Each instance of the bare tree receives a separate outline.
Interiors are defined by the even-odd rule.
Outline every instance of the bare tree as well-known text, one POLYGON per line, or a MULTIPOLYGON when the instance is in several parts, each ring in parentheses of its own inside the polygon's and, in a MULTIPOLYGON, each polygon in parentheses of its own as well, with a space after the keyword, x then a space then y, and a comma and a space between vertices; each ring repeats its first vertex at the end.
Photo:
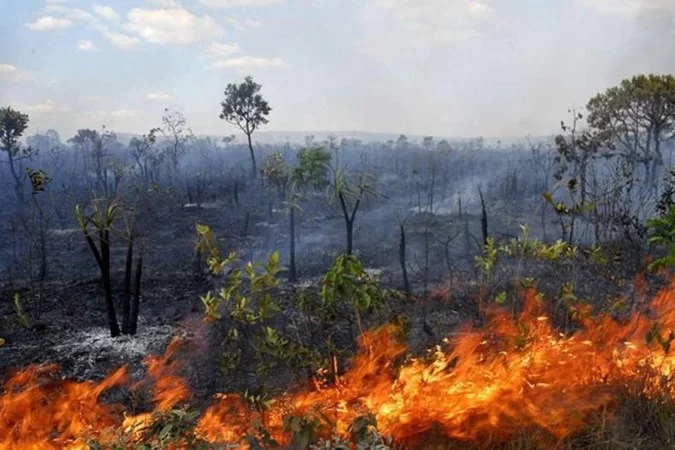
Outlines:
POLYGON ((165 113, 162 119, 162 126, 161 130, 166 140, 162 155, 169 164, 169 179, 173 180, 180 174, 180 161, 186 153, 195 139, 191 129, 186 124, 186 120, 181 112, 165 109, 165 113))
POLYGON ((147 135, 143 135, 140 139, 135 137, 131 139, 129 146, 130 152, 134 160, 144 186, 153 185, 157 184, 158 170, 163 158, 162 154, 156 145, 157 138, 156 134, 161 130, 153 127, 147 135))

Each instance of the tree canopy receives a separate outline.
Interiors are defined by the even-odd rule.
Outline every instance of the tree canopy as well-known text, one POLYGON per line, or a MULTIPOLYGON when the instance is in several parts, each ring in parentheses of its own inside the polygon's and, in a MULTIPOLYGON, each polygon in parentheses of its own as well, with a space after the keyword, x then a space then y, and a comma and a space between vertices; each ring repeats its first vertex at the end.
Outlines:
POLYGON ((9 107, 2 107, 0 110, 0 143, 2 146, 2 150, 7 151, 10 157, 15 156, 19 150, 19 140, 27 128, 29 122, 29 118, 27 114, 23 114, 9 107))
POLYGON ((253 81, 252 76, 247 76, 244 82, 240 84, 231 83, 227 85, 224 93, 225 99, 221 103, 222 111, 219 117, 229 123, 237 126, 248 137, 248 144, 251 156, 253 172, 254 178, 257 172, 255 157, 253 150, 251 139, 253 132, 261 126, 268 123, 267 117, 272 109, 260 93, 261 85, 253 81))
POLYGON ((656 169, 664 164, 661 144, 675 138, 675 78, 671 75, 650 75, 637 75, 629 79, 624 79, 618 86, 612 87, 590 99, 587 106, 589 112, 588 123, 592 128, 610 134, 618 149, 630 163, 641 163, 645 166, 646 178, 651 182, 656 174, 656 169))

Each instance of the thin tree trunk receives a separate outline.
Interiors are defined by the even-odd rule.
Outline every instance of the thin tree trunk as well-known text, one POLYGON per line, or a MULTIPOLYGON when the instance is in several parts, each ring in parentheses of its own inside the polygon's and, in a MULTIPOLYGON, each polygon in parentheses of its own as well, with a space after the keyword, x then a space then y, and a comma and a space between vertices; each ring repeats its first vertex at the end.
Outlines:
POLYGON ((399 260, 402 272, 403 280, 403 288, 405 292, 410 293, 410 286, 408 276, 406 260, 406 238, 405 229, 403 224, 399 224, 400 233, 399 254, 399 260))
POLYGON ((111 337, 116 337, 120 335, 120 330, 116 316, 112 292, 112 287, 110 273, 110 252, 109 231, 105 230, 100 234, 101 254, 101 258, 102 264, 101 269, 102 279, 104 290, 108 323, 111 335, 111 337))
POLYGON ((138 320, 140 299, 141 283, 142 274, 143 266, 143 252, 141 248, 141 252, 137 261, 136 268, 134 287, 134 294, 133 301, 131 305, 130 330, 130 335, 135 335, 137 332, 137 324, 138 320))
POLYGON ((247 133, 248 146, 249 148, 252 164, 252 173, 253 179, 257 178, 257 168, 255 156, 254 151, 252 146, 251 133, 247 133))
POLYGON ((483 246, 487 246, 488 240, 488 221, 485 203, 482 191, 479 188, 479 193, 481 204, 481 226, 483 242, 483 246))
POLYGON ((425 225, 424 234, 424 257, 423 280, 423 286, 425 296, 428 292, 429 275, 430 261, 430 239, 429 232, 430 224, 428 219, 425 225))
POLYGON ((289 216, 290 238, 290 260, 289 277, 289 281, 293 282, 297 280, 296 263, 296 250, 295 227, 295 210, 291 205, 289 216))
POLYGON ((130 318, 131 312, 131 290, 133 262, 133 236, 130 236, 130 239, 128 243, 125 268, 124 283, 124 288, 122 306, 122 334, 130 334, 131 324, 130 318))
POLYGON ((349 219, 346 223, 347 239, 347 255, 351 255, 353 251, 353 221, 349 219))
POLYGON ((24 194, 22 181, 20 176, 16 170, 15 161, 13 155, 11 147, 8 152, 8 162, 10 167, 10 171, 14 179, 14 188, 16 197, 19 202, 23 204, 24 198, 24 194))

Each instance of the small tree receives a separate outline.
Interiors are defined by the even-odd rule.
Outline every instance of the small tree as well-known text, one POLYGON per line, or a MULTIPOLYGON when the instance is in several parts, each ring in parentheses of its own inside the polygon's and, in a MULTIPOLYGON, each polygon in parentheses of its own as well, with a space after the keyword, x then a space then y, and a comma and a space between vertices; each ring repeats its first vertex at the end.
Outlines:
POLYGON ((116 315, 112 292, 110 250, 110 237, 113 224, 120 211, 120 205, 114 201, 107 204, 100 204, 97 202, 92 202, 91 213, 87 215, 78 204, 75 208, 75 214, 88 246, 96 261, 101 274, 104 291, 107 316, 111 337, 116 337, 120 335, 120 330, 116 315), (97 234, 98 246, 90 233, 90 224, 96 229, 97 234))
POLYGON ((98 192, 109 197, 112 191, 108 178, 109 169, 113 166, 113 161, 110 154, 110 147, 116 140, 116 135, 103 127, 100 133, 96 130, 90 129, 79 129, 74 137, 70 138, 68 142, 75 145, 84 155, 85 171, 93 171, 96 181, 96 187, 98 192))
POLYGON ((157 182, 158 169, 163 159, 163 154, 157 149, 156 145, 158 128, 152 128, 147 135, 143 135, 140 139, 135 137, 131 139, 129 146, 130 152, 135 161, 138 171, 144 186, 155 185, 157 182))
POLYGON ((353 231, 356 215, 362 203, 369 197, 376 197, 377 193, 374 186, 373 176, 365 172, 357 174, 350 173, 344 168, 333 168, 333 178, 329 187, 329 201, 332 203, 338 203, 344 218, 346 229, 346 254, 352 254, 353 248, 353 231))
POLYGON ((252 144, 252 133, 261 126, 268 123, 267 117, 272 109, 259 93, 261 89, 261 85, 253 81, 252 77, 248 76, 242 84, 228 84, 224 92, 225 98, 221 103, 222 111, 219 117, 229 123, 235 125, 246 135, 252 163, 252 172, 254 179, 257 175, 257 169, 255 156, 252 144))
POLYGON ((297 165, 294 170, 293 175, 294 180, 299 186, 310 187, 317 191, 323 191, 330 183, 328 177, 329 164, 332 157, 330 152, 319 146, 312 146, 311 139, 307 147, 298 151, 297 156, 297 165))
POLYGON ((267 157, 264 162, 263 176, 269 188, 275 188, 280 199, 283 199, 289 182, 290 170, 284 161, 280 152, 274 152, 267 157))
POLYGON ((170 174, 170 178, 177 176, 180 170, 180 161, 194 142, 195 137, 191 129, 186 125, 187 123, 182 113, 165 109, 165 113, 162 117, 162 128, 159 130, 163 133, 166 143, 162 152, 163 157, 169 164, 170 174))
POLYGON ((134 246, 136 238, 134 210, 130 216, 124 216, 125 228, 123 235, 127 242, 127 256, 124 275, 124 290, 122 300, 122 330, 120 330, 113 299, 111 272, 111 237, 114 231, 113 226, 125 211, 117 200, 93 200, 86 210, 78 205, 75 208, 75 214, 88 246, 98 265, 101 275, 104 292, 107 316, 111 337, 118 337, 120 333, 134 335, 137 330, 137 320, 139 312, 140 288, 143 265, 143 246, 137 260, 135 274, 133 300, 132 297, 132 271, 134 252, 134 246), (92 236, 91 227, 95 230, 96 236, 92 236))
POLYGON ((290 251, 289 262, 289 281, 293 282, 297 280, 296 249, 296 212, 302 212, 302 208, 300 204, 301 196, 295 183, 290 182, 286 191, 286 199, 283 203, 288 212, 289 216, 290 251))
POLYGON ((594 211, 595 207, 589 200, 588 183, 595 161, 601 157, 610 157, 612 148, 607 132, 600 132, 596 130, 581 130, 580 125, 583 115, 575 111, 570 111, 572 118, 571 125, 561 121, 561 130, 567 134, 556 136, 555 143, 557 154, 553 159, 555 170, 554 177, 560 186, 564 186, 573 204, 572 206, 567 206, 561 202, 554 202, 551 195, 547 192, 543 193, 545 200, 553 206, 560 222, 563 239, 573 243, 576 219, 581 213, 594 211), (565 224, 565 218, 569 220, 565 224))
MULTIPOLYGON (((37 292, 30 308, 32 323, 39 323, 43 311, 44 291, 45 282, 48 276, 48 244, 49 240, 48 231, 52 216, 44 207, 42 203, 38 198, 48 187, 52 181, 43 170, 30 168, 26 168, 26 172, 30 181, 32 194, 27 211, 21 213, 21 221, 26 232, 29 243, 25 256, 27 260, 30 282, 37 292)), ((17 313, 21 306, 17 304, 17 313)))
POLYGON ((27 128, 29 121, 29 116, 9 107, 1 107, 0 112, 0 149, 7 153, 7 162, 9 166, 11 174, 14 180, 14 188, 17 199, 21 202, 24 198, 24 192, 21 171, 18 164, 20 160, 32 157, 33 150, 29 148, 22 148, 19 142, 19 140, 27 128))

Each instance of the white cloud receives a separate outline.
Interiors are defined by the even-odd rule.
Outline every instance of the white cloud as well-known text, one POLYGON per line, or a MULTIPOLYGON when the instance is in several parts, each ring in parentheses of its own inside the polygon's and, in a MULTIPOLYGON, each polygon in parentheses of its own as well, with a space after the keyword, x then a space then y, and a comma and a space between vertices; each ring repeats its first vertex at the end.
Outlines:
POLYGON ((506 19, 500 16, 494 7, 489 3, 493 0, 371 0, 372 4, 381 9, 388 11, 393 19, 407 32, 411 33, 411 40, 415 43, 422 46, 433 46, 459 43, 481 35, 481 30, 486 26, 505 25, 506 19))
POLYGON ((252 7, 265 6, 279 4, 283 3, 286 0, 199 0, 200 3, 208 7, 217 8, 244 7, 252 7))
POLYGON ((77 44, 77 49, 84 52, 95 52, 99 51, 99 50, 93 42, 89 40, 79 40, 77 44))
POLYGON ((70 108, 57 104, 51 100, 47 100, 41 103, 29 105, 24 105, 20 107, 21 110, 29 113, 46 114, 51 113, 66 112, 70 111, 70 108))
POLYGON ((94 5, 93 8, 94 12, 104 18, 110 21, 116 21, 119 17, 115 10, 108 6, 102 5, 94 5))
MULTIPOLYGON (((137 49, 141 43, 141 39, 135 36, 131 36, 117 31, 112 31, 106 23, 101 20, 100 16, 110 20, 116 19, 118 17, 114 10, 106 6, 96 5, 94 9, 98 16, 78 8, 72 8, 58 4, 46 5, 45 10, 51 13, 61 15, 67 20, 75 22, 84 22, 92 29, 98 32, 115 47, 121 50, 127 51, 137 49)), ((77 48, 83 51, 96 51, 87 47, 88 44, 82 44, 85 48, 79 44, 85 41, 80 41, 77 48)))
POLYGON ((240 48, 238 44, 222 44, 213 42, 203 52, 203 56, 209 61, 206 68, 215 69, 237 69, 242 70, 258 68, 256 69, 280 67, 284 65, 283 60, 277 57, 271 58, 267 58, 255 57, 244 55, 236 57, 230 57, 233 55, 240 52, 240 48))
POLYGON ((231 26, 235 29, 242 31, 246 29, 246 28, 243 23, 236 19, 232 18, 226 18, 225 21, 231 26))
POLYGON ((137 49, 140 45, 142 41, 138 38, 133 36, 129 36, 121 33, 112 32, 104 29, 101 32, 102 36, 106 38, 112 45, 121 50, 128 51, 137 49))
POLYGON ((64 19, 70 20, 74 22, 90 22, 95 19, 94 15, 86 11, 79 8, 73 8, 61 5, 62 4, 49 4, 45 7, 44 11, 48 13, 61 15, 64 19))
POLYGON ((675 3, 671 0, 581 0, 583 4, 596 9, 604 13, 631 16, 637 15, 644 11, 670 10, 675 11, 675 3))
POLYGON ((110 111, 109 115, 114 118, 132 118, 137 116, 138 112, 137 110, 131 109, 122 109, 118 110, 110 111))
POLYGON ((181 8, 181 3, 177 0, 147 0, 149 4, 159 7, 164 8, 181 8))
POLYGON ((125 29, 136 34, 149 42, 159 44, 187 44, 196 42, 206 38, 220 35, 224 32, 222 28, 212 17, 205 15, 199 18, 182 8, 143 9, 134 8, 127 13, 128 23, 124 25, 125 29))
POLYGON ((214 69, 245 69, 282 67, 283 63, 282 59, 278 58, 263 58, 247 56, 242 56, 240 57, 220 60, 214 61, 208 64, 208 67, 214 69))
POLYGON ((244 22, 245 25, 250 28, 261 28, 263 25, 264 24, 260 21, 248 19, 247 18, 244 22))
POLYGON ((205 57, 226 57, 238 52, 240 49, 238 44, 222 44, 214 42, 210 44, 210 46, 205 49, 203 53, 205 57))
POLYGON ((72 21, 67 19, 56 18, 51 16, 42 16, 34 22, 30 23, 26 23, 25 26, 34 31, 38 31, 42 32, 51 31, 68 28, 72 25, 72 21))
POLYGON ((24 81, 30 80, 30 74, 29 72, 11 64, 0 64, 0 80, 10 83, 18 83, 24 81))
POLYGON ((152 100, 170 100, 174 98, 171 95, 163 93, 148 93, 146 96, 147 99, 152 100))
POLYGON ((250 28, 258 28, 262 27, 263 23, 259 21, 248 19, 241 21, 231 17, 225 18, 225 21, 234 28, 240 31, 243 31, 250 28))

